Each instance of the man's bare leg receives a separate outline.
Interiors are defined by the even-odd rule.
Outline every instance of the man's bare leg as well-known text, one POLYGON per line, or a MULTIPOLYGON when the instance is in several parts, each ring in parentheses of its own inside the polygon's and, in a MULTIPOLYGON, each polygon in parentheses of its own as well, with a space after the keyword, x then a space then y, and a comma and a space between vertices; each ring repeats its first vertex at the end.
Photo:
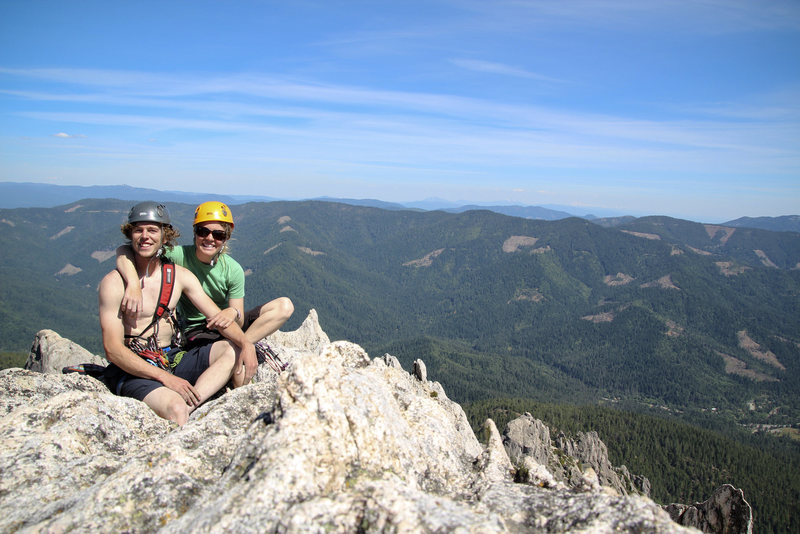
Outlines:
MULTIPOLYGON (((226 340, 214 343, 211 348, 209 355, 209 367, 199 377, 194 387, 199 396, 200 405, 213 396, 230 380, 236 355, 233 345, 226 340)), ((149 393, 143 400, 155 413, 164 418, 175 422, 182 426, 188 421, 189 416, 196 407, 187 405, 185 401, 177 392, 162 386, 149 393)))
MULTIPOLYGON (((222 340, 214 343, 211 348, 209 355, 209 368, 201 374, 194 386, 199 395, 201 404, 210 398, 226 385, 231 378, 236 357, 236 350, 233 344, 227 340, 222 340)), ((193 408, 189 407, 191 412, 193 408)))
POLYGON ((187 422, 192 409, 178 393, 166 387, 162 386, 152 391, 144 397, 143 401, 158 415, 163 418, 178 423, 181 427, 187 422))

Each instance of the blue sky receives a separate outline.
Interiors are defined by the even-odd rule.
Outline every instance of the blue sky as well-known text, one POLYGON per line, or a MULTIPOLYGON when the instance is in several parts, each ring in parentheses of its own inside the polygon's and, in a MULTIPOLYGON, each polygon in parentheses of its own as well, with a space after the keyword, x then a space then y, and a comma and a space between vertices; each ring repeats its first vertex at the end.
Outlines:
POLYGON ((774 216, 800 213, 800 4, 797 0, 505 1, 440 0, 412 1, 47 1, 0 1, 0 181, 43 182, 77 185, 126 184, 157 189, 263 195, 291 199, 330 196, 405 202, 437 197, 456 202, 509 203, 603 208, 636 215, 659 214, 717 223, 743 216, 774 216))

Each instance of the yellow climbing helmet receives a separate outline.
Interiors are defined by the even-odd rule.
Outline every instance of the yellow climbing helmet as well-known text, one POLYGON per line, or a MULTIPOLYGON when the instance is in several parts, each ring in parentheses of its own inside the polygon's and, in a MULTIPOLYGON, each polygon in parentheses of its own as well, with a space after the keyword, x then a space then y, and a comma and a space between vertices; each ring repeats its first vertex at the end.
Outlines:
POLYGON ((233 229, 234 223, 231 211, 224 203, 216 201, 209 201, 201 204, 196 208, 193 225, 209 221, 224 222, 229 223, 233 229))

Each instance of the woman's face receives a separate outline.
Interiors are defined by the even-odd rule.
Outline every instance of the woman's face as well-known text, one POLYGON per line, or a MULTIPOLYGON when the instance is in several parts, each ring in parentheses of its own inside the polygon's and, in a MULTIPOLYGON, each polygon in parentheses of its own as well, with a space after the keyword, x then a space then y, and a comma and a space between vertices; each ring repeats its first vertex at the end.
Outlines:
POLYGON ((205 263, 209 263, 213 257, 217 254, 224 245, 226 241, 226 234, 224 226, 221 223, 212 221, 200 223, 194 227, 194 236, 198 259, 205 263))

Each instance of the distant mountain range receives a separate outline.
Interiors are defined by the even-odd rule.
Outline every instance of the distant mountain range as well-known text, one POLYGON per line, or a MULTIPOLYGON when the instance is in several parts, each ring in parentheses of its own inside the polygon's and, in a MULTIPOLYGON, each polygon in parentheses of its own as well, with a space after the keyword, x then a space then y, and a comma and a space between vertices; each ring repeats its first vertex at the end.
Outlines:
POLYGON ((39 183, 0 182, 0 208, 54 207, 71 203, 83 199, 115 199, 131 201, 152 200, 157 200, 165 202, 180 202, 197 204, 210 199, 216 199, 233 205, 251 201, 269 201, 277 199, 266 197, 226 195, 170 191, 166 191, 122 185, 106 186, 67 186, 39 183))
MULTIPOLYGON (((196 204, 212 199, 218 200, 234 205, 250 202, 267 202, 281 200, 276 198, 261 196, 226 195, 169 191, 133 187, 125 185, 117 186, 63 186, 52 184, 8 182, 0 182, 0 208, 10 209, 24 207, 55 207, 88 198, 112 198, 131 201, 150 200, 196 204)), ((570 212, 535 206, 495 205, 491 206, 467 205, 457 205, 441 199, 431 199, 403 204, 371 199, 360 199, 325 197, 318 197, 308 200, 318 200, 391 210, 419 210, 423 211, 440 210, 455 213, 471 210, 483 209, 512 216, 545 220, 556 220, 578 215, 570 212)), ((595 218, 589 214, 588 218, 595 218)))
POLYGON ((770 217, 744 217, 724 223, 725 226, 738 227, 745 228, 743 227, 756 228, 774 231, 785 231, 800 232, 800 215, 786 215, 788 216, 770 217))
MULTIPOLYGON (((268 202, 286 199, 254 195, 227 195, 173 191, 166 191, 122 185, 118 186, 66 186, 38 183, 0 182, 0 208, 10 209, 25 207, 54 207, 89 198, 109 198, 132 201, 149 200, 193 204, 213 199, 236 205, 251 202, 268 202)), ((567 206, 540 206, 459 204, 436 198, 404 203, 395 203, 372 199, 360 199, 325 197, 309 199, 343 203, 357 206, 372 207, 388 210, 414 210, 429 211, 438 210, 454 213, 476 210, 486 210, 510 216, 530 219, 554 221, 577 216, 607 227, 612 227, 634 220, 634 216, 618 214, 601 217, 593 214, 583 213, 567 206)), ((776 217, 741 218, 721 224, 725 226, 757 228, 767 230, 800 232, 800 215, 776 217)), ((602 213, 609 210, 591 209, 596 213, 602 213)))

